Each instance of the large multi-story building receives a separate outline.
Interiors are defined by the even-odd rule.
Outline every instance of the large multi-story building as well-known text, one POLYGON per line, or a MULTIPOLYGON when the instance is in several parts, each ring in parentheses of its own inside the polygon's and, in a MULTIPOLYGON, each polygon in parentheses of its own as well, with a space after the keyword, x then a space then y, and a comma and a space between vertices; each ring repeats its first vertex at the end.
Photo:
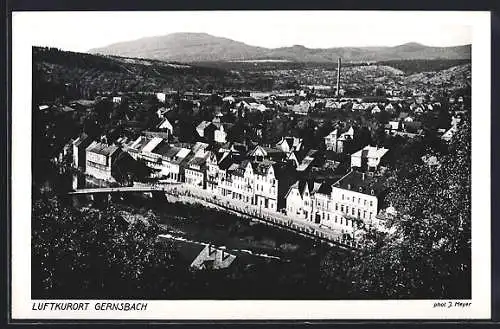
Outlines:
POLYGON ((291 217, 311 221, 348 233, 352 233, 361 225, 369 225, 374 227, 378 227, 377 213, 380 209, 381 200, 383 199, 383 191, 382 187, 374 176, 364 173, 352 171, 332 184, 325 183, 298 181, 292 185, 286 196, 286 206, 287 214, 291 217))
POLYGON ((115 178, 113 176, 113 164, 121 152, 121 148, 116 145, 107 145, 109 144, 93 141, 86 149, 86 162, 85 173, 99 179, 109 181, 115 181, 115 178))

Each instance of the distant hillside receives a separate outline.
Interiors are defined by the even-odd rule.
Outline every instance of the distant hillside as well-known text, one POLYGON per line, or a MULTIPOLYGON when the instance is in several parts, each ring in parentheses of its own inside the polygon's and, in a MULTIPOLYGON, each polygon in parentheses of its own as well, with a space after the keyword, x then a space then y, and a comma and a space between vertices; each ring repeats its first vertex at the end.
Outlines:
POLYGON ((89 50, 90 53, 96 53, 100 54, 184 62, 227 61, 248 60, 277 59, 301 62, 336 62, 340 56, 345 62, 385 61, 392 60, 421 59, 471 59, 471 45, 448 47, 431 47, 415 43, 410 43, 393 47, 352 47, 313 49, 298 45, 273 49, 253 46, 226 38, 217 37, 204 33, 175 33, 164 36, 151 37, 113 44, 108 46, 89 50))
POLYGON ((88 94, 93 94, 98 91, 117 92, 150 92, 165 89, 172 89, 185 88, 189 90, 201 89, 206 90, 221 88, 227 85, 238 84, 238 76, 222 69, 151 60, 115 57, 63 51, 53 48, 33 47, 33 66, 34 82, 39 84, 35 91, 40 93, 40 98, 55 96, 59 94, 68 94, 63 90, 73 88, 78 97, 88 94))
POLYGON ((464 64, 466 65, 455 66, 448 69, 435 72, 426 72, 418 73, 405 77, 404 83, 408 85, 417 84, 429 86, 436 86, 442 88, 459 89, 466 88, 471 86, 471 64, 464 64))

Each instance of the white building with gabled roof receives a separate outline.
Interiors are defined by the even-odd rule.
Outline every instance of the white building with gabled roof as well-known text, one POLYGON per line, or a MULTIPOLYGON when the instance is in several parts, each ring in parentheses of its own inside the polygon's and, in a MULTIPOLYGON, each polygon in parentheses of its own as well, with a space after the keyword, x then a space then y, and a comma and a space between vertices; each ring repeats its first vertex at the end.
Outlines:
POLYGON ((365 146, 364 148, 358 151, 351 155, 351 168, 365 168, 369 171, 375 171, 378 167, 382 158, 388 151, 388 149, 370 146, 365 146))

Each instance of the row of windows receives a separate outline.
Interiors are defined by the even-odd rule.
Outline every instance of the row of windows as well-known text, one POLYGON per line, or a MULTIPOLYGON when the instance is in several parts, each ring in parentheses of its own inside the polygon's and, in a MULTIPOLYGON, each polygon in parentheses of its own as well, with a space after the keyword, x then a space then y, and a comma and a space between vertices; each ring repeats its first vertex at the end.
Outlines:
MULTIPOLYGON (((352 199, 352 203, 356 203, 361 205, 362 204, 365 206, 367 206, 368 202, 368 200, 360 198, 361 197, 355 198, 357 197, 353 196, 352 199)), ((347 197, 346 198, 344 194, 342 194, 342 200, 345 201, 345 200, 350 201, 351 199, 352 198, 347 197)), ((373 200, 369 201, 369 206, 372 207, 373 205, 373 200)))
MULTIPOLYGON (((326 202, 322 200, 316 200, 316 205, 317 207, 325 209, 330 210, 330 202, 326 202)), ((339 211, 339 207, 341 212, 344 212, 344 207, 346 208, 345 212, 348 213, 350 207, 346 205, 343 204, 335 203, 335 211, 339 211)), ((364 206, 367 206, 368 203, 370 207, 373 207, 373 201, 366 202, 368 201, 364 199, 364 206)), ((308 205, 308 201, 303 201, 306 206, 308 205)), ((352 207, 352 208, 354 212, 354 207, 352 207)))
POLYGON ((196 177, 203 178, 203 173, 198 172, 194 171, 187 171, 186 174, 190 176, 194 176, 196 177))
POLYGON ((92 167, 101 170, 109 171, 111 169, 106 165, 104 165, 87 160, 87 166, 90 167, 92 167))

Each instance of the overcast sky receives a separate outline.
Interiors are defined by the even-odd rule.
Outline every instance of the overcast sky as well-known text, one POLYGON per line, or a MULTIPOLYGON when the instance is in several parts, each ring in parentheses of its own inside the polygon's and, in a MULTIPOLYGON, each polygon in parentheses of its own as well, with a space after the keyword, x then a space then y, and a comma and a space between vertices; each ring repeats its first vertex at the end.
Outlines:
POLYGON ((433 46, 450 46, 472 43, 472 29, 466 24, 471 14, 466 12, 370 12, 314 11, 238 11, 207 11, 203 12, 32 12, 14 13, 13 32, 15 36, 16 20, 29 29, 34 45, 41 46, 53 46, 67 50, 84 52, 92 48, 105 46, 113 43, 132 40, 144 37, 164 35, 177 32, 202 32, 243 42, 252 45, 274 48, 299 44, 311 48, 321 48, 351 46, 392 46, 410 42, 416 42, 433 46))

